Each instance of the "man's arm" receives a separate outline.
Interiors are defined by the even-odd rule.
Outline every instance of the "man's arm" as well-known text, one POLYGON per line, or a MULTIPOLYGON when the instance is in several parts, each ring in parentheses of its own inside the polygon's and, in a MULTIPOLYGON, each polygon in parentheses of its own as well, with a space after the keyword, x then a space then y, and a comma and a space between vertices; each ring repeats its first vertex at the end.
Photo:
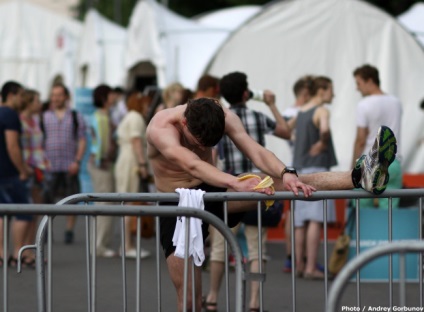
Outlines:
MULTIPOLYGON (((265 148, 252 139, 247 133, 239 117, 229 110, 224 108, 226 115, 226 133, 231 139, 240 151, 243 153, 262 171, 275 178, 281 179, 281 174, 286 165, 278 159, 275 154, 265 148)), ((291 174, 285 174, 283 181, 285 189, 294 192, 297 196, 299 188, 304 192, 305 196, 310 196, 314 189, 308 185, 301 183, 295 175, 291 174)))
POLYGON ((356 163, 356 161, 362 154, 366 143, 366 139, 369 131, 368 128, 357 127, 357 132, 355 141, 354 145, 354 149, 352 163, 352 168, 354 168, 356 163))
POLYGON ((316 117, 314 118, 314 122, 315 126, 319 129, 320 136, 319 141, 312 145, 309 152, 310 156, 315 156, 321 153, 327 148, 330 137, 330 127, 329 123, 330 115, 329 110, 324 107, 319 107, 316 112, 316 117))
POLYGON ((5 130, 5 135, 7 151, 10 158, 12 162, 16 168, 19 172, 21 180, 26 180, 28 176, 28 173, 25 162, 23 160, 22 151, 19 144, 19 140, 20 136, 18 131, 13 130, 5 130))
POLYGON ((268 90, 264 90, 264 101, 270 109, 275 119, 276 123, 276 127, 274 131, 274 135, 281 138, 289 140, 291 136, 291 129, 287 122, 285 120, 280 113, 275 103, 275 94, 268 90))
MULTIPOLYGON (((180 144, 178 131, 172 127, 162 128, 149 125, 148 134, 147 136, 149 144, 159 151, 159 152, 168 162, 176 165, 195 178, 214 186, 233 189, 236 191, 242 191, 244 192, 253 191, 253 188, 261 181, 254 179, 249 179, 242 181, 240 181, 234 176, 221 171, 211 164, 203 160, 193 152, 180 144)), ((271 190, 269 189, 266 189, 257 191, 270 194, 271 190)))
POLYGON ((86 145, 86 141, 85 137, 78 139, 77 146, 77 150, 74 161, 70 165, 68 171, 70 175, 74 175, 78 174, 80 168, 81 162, 83 158, 85 151, 86 145))

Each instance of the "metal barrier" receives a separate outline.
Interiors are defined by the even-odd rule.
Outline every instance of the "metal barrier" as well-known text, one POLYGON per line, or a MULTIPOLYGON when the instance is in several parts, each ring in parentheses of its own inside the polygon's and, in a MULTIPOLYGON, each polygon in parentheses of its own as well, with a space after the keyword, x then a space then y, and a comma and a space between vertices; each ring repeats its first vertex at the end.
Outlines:
MULTIPOLYGON (((219 224, 217 228, 229 242, 232 250, 236 252, 236 263, 241 264, 241 256, 239 248, 232 235, 227 234, 228 228, 209 214, 204 215, 198 211, 185 210, 175 207, 168 211, 164 205, 160 209, 147 207, 125 206, 118 209, 114 206, 69 206, 69 204, 96 202, 116 202, 120 203, 129 202, 178 202, 179 194, 169 193, 123 194, 110 193, 112 194, 77 194, 61 200, 57 205, 61 205, 62 207, 53 208, 41 205, 33 205, 29 208, 22 205, 5 205, 0 207, 0 214, 16 214, 17 209, 20 213, 30 213, 49 214, 41 221, 38 232, 36 244, 29 248, 36 248, 37 258, 37 273, 38 311, 52 311, 51 302, 51 290, 52 262, 48 260, 46 276, 43 263, 38 259, 44 259, 44 242, 47 236, 47 253, 50 258, 52 251, 52 243, 51 238, 53 215, 145 215, 168 216, 185 215, 191 217, 198 216, 207 222, 214 225, 219 224), (47 276, 47 292, 45 285, 45 277, 47 276)), ((260 201, 266 199, 291 200, 291 210, 295 209, 295 200, 323 200, 324 214, 324 263, 328 262, 327 212, 327 199, 356 199, 356 220, 360 219, 359 198, 374 198, 375 196, 364 191, 320 191, 314 193, 312 197, 308 199, 303 198, 302 195, 296 196, 289 192, 278 192, 272 196, 256 193, 207 193, 203 196, 205 201, 223 201, 225 214, 227 214, 229 201, 258 201, 258 224, 261 224, 260 201)), ((397 197, 420 198, 418 222, 422 225, 422 218, 424 189, 406 189, 402 190, 388 190, 378 198, 389 198, 388 214, 389 218, 389 241, 392 241, 392 199, 397 197)), ((95 266, 95 246, 90 247, 88 234, 91 230, 88 220, 86 224, 87 234, 87 269, 92 273, 87 276, 87 283, 90 287, 88 311, 95 311, 95 270, 91 270, 91 266, 95 266), (90 250, 92 251, 89 259, 90 250)), ((244 281, 248 278, 241 267, 236 269, 236 280, 243 285, 236 289, 236 309, 244 309, 244 281)), ((293 261, 292 272, 292 309, 296 312, 296 294, 295 261, 293 261)), ((328 289, 328 277, 327 266, 325 266, 325 276, 324 287, 325 307, 327 307, 328 289)), ((161 306, 159 274, 160 268, 157 261, 158 269, 158 311, 162 310, 161 306)), ((360 304, 360 280, 358 272, 356 281, 358 307, 360 304)), ((157 217, 156 222, 157 227, 156 256, 159 257, 159 223, 157 217)), ((356 223, 356 250, 359 255, 359 224, 356 223)), ((227 311, 229 311, 228 300, 228 269, 226 269, 226 285, 227 311)), ((294 245, 294 228, 291 227, 292 256, 295 254, 294 245)), ((260 310, 263 311, 263 290, 260 282, 260 310)), ((421 302, 422 302, 422 270, 420 270, 419 278, 421 302)), ((392 292, 392 277, 390 273, 390 297, 392 292)), ((137 231, 140 232, 140 219, 138 218, 137 231)), ((261 243, 259 244, 259 255, 262 259, 261 243)), ((259 274, 262 274, 262 261, 260 261, 259 274)), ((291 213, 291 223, 294 224, 294 214, 291 213)), ((421 225, 418 239, 422 237, 421 225)), ((137 288, 139 286, 138 271, 137 271, 137 288)), ((140 242, 137 241, 137 248, 139 253, 140 242)), ((141 308, 137 302, 137 312, 141 308)), ((124 312, 127 306, 124 301, 124 312)), ((422 255, 420 255, 420 264, 422 261, 422 255)), ((8 298, 6 293, 3 298, 8 298)), ((140 266, 138 261, 137 270, 140 266)), ((263 240, 259 236, 259 241, 263 240)))
MULTIPOLYGON (((406 303, 406 266, 405 253, 420 253, 420 256, 424 251, 424 241, 402 241, 400 242, 393 242, 373 248, 362 253, 348 263, 347 264, 338 275, 333 284, 329 294, 327 312, 343 311, 340 307, 340 302, 341 296, 349 281, 352 276, 368 263, 377 258, 386 255, 391 255, 395 253, 399 253, 399 270, 400 274, 399 283, 399 308, 405 307, 406 303)), ((354 310, 364 311, 359 304, 354 310)), ((399 309, 398 311, 413 311, 411 310, 403 310, 399 309)), ((388 307, 393 308, 392 302, 388 307)), ((422 290, 420 287, 420 292, 422 296, 422 290)), ((423 307, 421 300, 420 307, 423 307)), ((420 282, 421 288, 422 286, 422 282, 420 282)))

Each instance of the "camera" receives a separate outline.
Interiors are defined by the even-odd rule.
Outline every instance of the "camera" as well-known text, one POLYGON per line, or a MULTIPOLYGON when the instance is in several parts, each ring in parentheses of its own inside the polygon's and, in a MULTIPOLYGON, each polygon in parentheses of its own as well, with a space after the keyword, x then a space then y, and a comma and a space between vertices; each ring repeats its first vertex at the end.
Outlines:
POLYGON ((249 99, 251 99, 257 101, 264 102, 264 91, 262 90, 249 90, 249 99))

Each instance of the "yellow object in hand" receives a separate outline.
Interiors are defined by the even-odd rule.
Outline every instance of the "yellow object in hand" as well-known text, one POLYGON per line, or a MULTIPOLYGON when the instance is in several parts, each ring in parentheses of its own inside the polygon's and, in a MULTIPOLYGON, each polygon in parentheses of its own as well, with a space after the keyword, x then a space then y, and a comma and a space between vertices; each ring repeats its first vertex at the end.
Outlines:
MULTIPOLYGON (((275 190, 273 184, 274 183, 273 179, 269 176, 267 176, 259 182, 257 186, 253 188, 254 190, 266 188, 271 188, 274 192, 275 190)), ((261 179, 261 177, 257 175, 253 174, 248 174, 238 178, 241 181, 251 178, 254 178, 261 179)), ((265 200, 266 210, 274 204, 275 200, 265 200)))

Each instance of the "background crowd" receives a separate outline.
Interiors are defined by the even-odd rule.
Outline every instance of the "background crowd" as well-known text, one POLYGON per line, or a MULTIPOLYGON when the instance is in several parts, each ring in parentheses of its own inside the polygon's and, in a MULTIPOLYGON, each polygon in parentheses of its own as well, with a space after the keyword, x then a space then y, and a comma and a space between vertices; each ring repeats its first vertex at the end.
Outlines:
MULTIPOLYGON (((301 76, 293 85, 296 102, 282 114, 278 109, 275 95, 271 90, 251 91, 246 73, 233 72, 219 78, 208 75, 200 77, 196 90, 189 90, 176 81, 163 90, 129 91, 100 84, 93 90, 92 99, 95 110, 88 120, 71 107, 71 94, 65 85, 56 82, 51 88, 49 100, 42 105, 38 91, 27 89, 18 82, 10 81, 3 85, 1 91, 0 126, 0 203, 54 203, 64 197, 81 192, 79 172, 84 169, 88 170, 95 193, 149 192, 153 190, 154 180, 147 157, 146 126, 158 111, 184 104, 193 99, 204 97, 221 98, 238 115, 247 131, 260 145, 265 145, 265 135, 270 134, 289 141, 293 149, 293 160, 277 154, 286 164, 294 166, 301 173, 327 171, 337 164, 330 128, 330 105, 334 96, 332 78, 318 75, 301 76), (252 98, 265 104, 270 114, 249 109, 246 103, 252 98), (81 168, 86 151, 89 155, 86 168, 81 168)), ((357 105, 357 132, 351 164, 370 148, 379 125, 389 126, 399 140, 402 109, 400 100, 381 91, 377 67, 366 65, 354 69, 352 81, 364 98, 357 105)), ((323 218, 322 203, 298 201, 295 211, 295 224, 291 225, 286 215, 287 259, 284 265, 284 272, 291 272, 290 226, 295 227, 296 274, 307 279, 324 279, 323 268, 316 262, 323 218)), ((129 258, 137 257, 131 229, 132 218, 125 217, 125 246, 113 251, 114 217, 98 216, 97 221, 96 247, 98 257, 113 257, 122 251, 129 258)), ((214 149, 214 163, 224 171, 236 175, 245 172, 260 172, 225 135, 214 149)), ((211 276, 209 293, 205 299, 206 311, 215 311, 224 265, 223 240, 216 231, 211 231, 210 272, 211 276)), ((12 226, 13 251, 6 263, 10 266, 16 266, 19 248, 33 243, 38 220, 31 215, 13 217, 12 226)), ((246 214, 242 225, 235 228, 234 232, 243 231, 247 241, 247 258, 252 272, 259 272, 258 243, 259 231, 255 212, 246 214)), ((262 229, 262 245, 266 240, 266 227, 276 225, 281 218, 282 204, 277 202, 269 211, 263 213, 262 229)), ((401 155, 390 168, 391 183, 388 188, 402 188, 401 155)), ((76 217, 68 217, 64 234, 64 243, 73 244, 76 217)), ((257 282, 252 282, 250 304, 252 311, 259 306, 259 290, 257 282)), ((34 255, 27 250, 23 259, 24 267, 34 267, 34 255)), ((387 207, 387 203, 378 200, 361 203, 365 206, 387 207)), ((330 202, 328 220, 335 221, 334 206, 330 202)), ((140 258, 148 257, 151 252, 142 248, 140 258)), ((0 265, 6 265, 2 255, 4 247, 0 246, 0 265)), ((394 201, 392 206, 397 207, 399 203, 394 201)))

